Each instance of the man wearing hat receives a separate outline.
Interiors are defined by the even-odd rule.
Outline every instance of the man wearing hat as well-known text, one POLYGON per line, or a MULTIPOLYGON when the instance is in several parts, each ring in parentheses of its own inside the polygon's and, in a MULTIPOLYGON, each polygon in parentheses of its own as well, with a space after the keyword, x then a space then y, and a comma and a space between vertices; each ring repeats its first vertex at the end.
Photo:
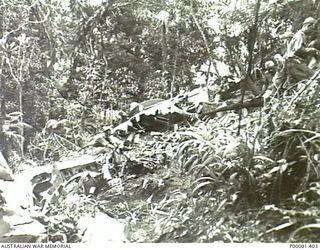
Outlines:
POLYGON ((312 17, 309 17, 304 20, 302 28, 294 35, 289 44, 287 49, 286 56, 287 58, 291 57, 295 55, 304 57, 305 55, 309 55, 314 56, 319 52, 317 49, 313 48, 309 48, 308 46, 310 42, 310 38, 309 37, 313 31, 316 20, 312 17))
POLYGON ((320 52, 317 48, 311 47, 316 41, 310 41, 311 35, 314 30, 314 28, 316 21, 313 17, 307 17, 304 21, 301 29, 294 35, 289 44, 285 55, 287 70, 291 81, 296 82, 309 78, 314 72, 310 66, 309 68, 309 64, 313 59, 313 63, 319 56, 320 52))

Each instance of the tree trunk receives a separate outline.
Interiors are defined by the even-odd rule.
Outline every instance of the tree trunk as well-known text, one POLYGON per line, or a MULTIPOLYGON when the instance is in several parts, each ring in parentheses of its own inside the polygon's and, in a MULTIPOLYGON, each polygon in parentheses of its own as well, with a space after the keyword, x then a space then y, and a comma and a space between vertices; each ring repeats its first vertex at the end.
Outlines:
POLYGON ((178 48, 179 36, 177 36, 176 46, 175 50, 174 61, 173 68, 172 79, 170 89, 170 97, 173 98, 175 96, 177 89, 175 85, 176 85, 176 72, 178 56, 178 48))
POLYGON ((0 70, 0 111, 0 152, 2 152, 5 158, 8 159, 8 154, 6 146, 6 139, 4 133, 3 127, 5 119, 5 104, 6 104, 4 96, 5 94, 5 85, 3 81, 2 73, 3 65, 3 60, 1 61, 0 70))
MULTIPOLYGON (((5 121, 6 108, 6 101, 4 97, 5 95, 5 83, 3 80, 3 73, 4 59, 2 56, 0 66, 0 152, 2 152, 5 158, 8 159, 8 153, 6 145, 6 138, 5 138, 3 126, 5 121)), ((0 19, 1 27, 4 27, 4 19, 3 15, 0 15, 0 19)), ((3 37, 3 29, 0 29, 0 37, 3 37)))
POLYGON ((10 73, 16 84, 18 92, 18 102, 20 115, 19 120, 19 127, 18 131, 21 139, 20 138, 19 145, 19 152, 21 157, 25 156, 24 155, 24 146, 23 148, 24 141, 23 137, 24 139, 23 114, 23 110, 24 112, 23 105, 23 89, 22 85, 23 79, 23 67, 25 62, 24 47, 25 46, 20 46, 21 53, 22 55, 19 61, 20 61, 20 66, 16 73, 14 71, 11 63, 10 58, 7 57, 6 60, 10 73))
POLYGON ((23 120, 24 122, 23 115, 23 89, 21 83, 21 81, 19 85, 18 84, 19 100, 19 111, 21 115, 19 120, 21 124, 20 123, 19 130, 19 135, 21 136, 20 143, 19 148, 20 146, 20 156, 23 157, 24 157, 24 133, 23 120))
POLYGON ((167 30, 165 22, 163 22, 162 25, 162 71, 163 73, 166 72, 167 68, 167 30))

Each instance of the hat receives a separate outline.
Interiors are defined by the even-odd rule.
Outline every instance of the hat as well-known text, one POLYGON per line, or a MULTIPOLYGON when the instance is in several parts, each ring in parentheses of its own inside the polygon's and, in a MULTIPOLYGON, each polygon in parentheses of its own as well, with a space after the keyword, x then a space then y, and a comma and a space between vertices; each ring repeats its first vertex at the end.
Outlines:
POLYGON ((276 65, 275 64, 273 61, 269 60, 266 62, 265 63, 265 68, 268 69, 272 68, 276 65))
POLYGON ((311 23, 315 23, 316 20, 312 17, 309 17, 305 19, 303 23, 303 25, 310 24, 311 23))
POLYGON ((275 54, 274 56, 274 60, 278 61, 283 62, 284 60, 283 56, 282 56, 279 54, 275 54))

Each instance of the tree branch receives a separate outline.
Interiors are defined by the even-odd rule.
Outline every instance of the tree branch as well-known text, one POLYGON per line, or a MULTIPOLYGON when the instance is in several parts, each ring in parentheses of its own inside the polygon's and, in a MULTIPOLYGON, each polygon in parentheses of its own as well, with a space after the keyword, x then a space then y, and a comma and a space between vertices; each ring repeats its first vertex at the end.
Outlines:
MULTIPOLYGON (((203 117, 213 117, 216 113, 226 111, 235 110, 239 110, 245 108, 263 107, 263 99, 260 97, 254 99, 238 103, 233 103, 226 106, 224 106, 216 108, 215 109, 208 112, 205 112, 200 115, 201 119, 203 117)), ((207 105, 210 105, 210 103, 207 103, 207 105)))

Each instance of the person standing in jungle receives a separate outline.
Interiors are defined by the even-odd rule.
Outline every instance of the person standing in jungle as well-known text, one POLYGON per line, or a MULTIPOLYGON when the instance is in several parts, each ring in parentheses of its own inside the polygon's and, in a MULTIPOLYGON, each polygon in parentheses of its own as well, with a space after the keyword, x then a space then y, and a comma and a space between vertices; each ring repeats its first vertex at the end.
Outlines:
POLYGON ((298 82, 302 80, 306 79, 313 75, 319 58, 320 52, 315 46, 318 42, 316 40, 312 40, 315 31, 316 20, 312 17, 307 17, 304 21, 301 29, 296 32, 290 42, 289 42, 285 56, 286 64, 286 69, 290 82, 298 82))

